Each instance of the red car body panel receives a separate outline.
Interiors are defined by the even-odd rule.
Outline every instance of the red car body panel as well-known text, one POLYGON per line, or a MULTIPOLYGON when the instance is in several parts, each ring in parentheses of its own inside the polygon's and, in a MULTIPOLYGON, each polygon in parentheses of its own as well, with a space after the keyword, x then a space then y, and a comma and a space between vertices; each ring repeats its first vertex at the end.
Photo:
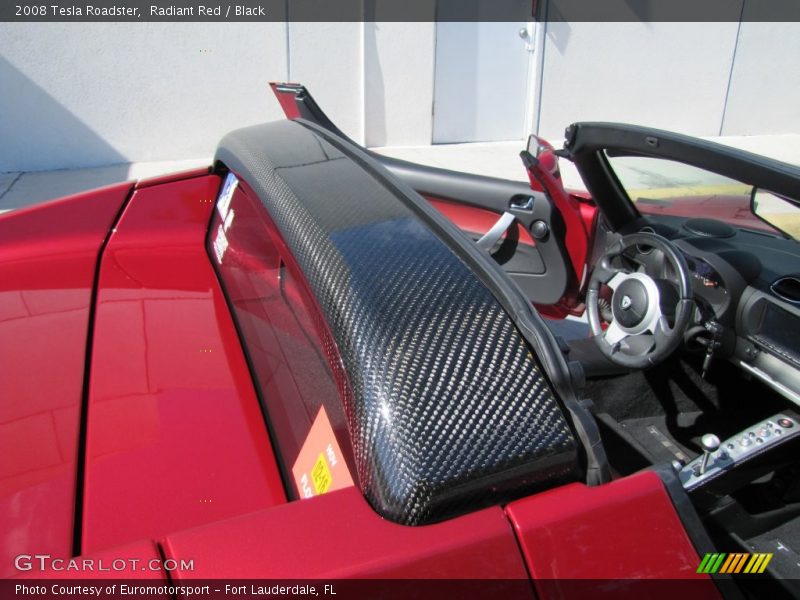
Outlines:
POLYGON ((505 509, 517 532, 525 559, 534 581, 541 579, 582 579, 679 578, 708 579, 707 575, 696 575, 699 558, 677 515, 658 475, 653 472, 640 472, 604 485, 592 487, 577 483, 564 486, 513 502, 505 509))
POLYGON ((0 387, 4 399, 0 405, 0 513, 4 521, 0 531, 0 577, 16 574, 12 559, 18 549, 69 556, 72 550, 85 359, 96 265, 101 247, 133 185, 125 183, 0 216, 0 320, 0 387))
POLYGON ((440 523, 421 527, 410 527, 396 524, 379 517, 356 488, 349 488, 320 496, 169 536, 163 544, 166 557, 179 560, 194 558, 196 567, 191 572, 176 571, 171 574, 175 579, 232 578, 236 579, 273 578, 281 579, 384 578, 415 578, 527 579, 528 575, 510 525, 501 508, 493 507, 440 523))
POLYGON ((169 173, 140 180, 136 184, 137 190, 183 180, 188 178, 197 177, 205 175, 209 175, 211 171, 211 167, 199 167, 199 168, 173 173, 169 173))
MULTIPOLYGON (((640 578, 682 578, 708 581, 708 588, 692 588, 693 597, 716 598, 720 596, 708 576, 694 573, 700 560, 678 518, 657 474, 647 471, 594 488, 577 483, 514 502, 503 511, 497 506, 426 527, 407 527, 388 522, 374 513, 357 489, 351 488, 300 502, 296 502, 168 536, 162 543, 166 557, 178 561, 194 558, 195 570, 171 572, 173 579, 262 579, 412 578, 527 579, 530 573, 539 598, 580 597, 563 591, 571 589, 569 579, 583 579, 593 583, 582 591, 595 591, 597 580, 620 580, 640 578), (564 581, 564 589, 555 589, 548 580, 564 581)), ((612 585, 611 591, 619 596, 620 588, 612 585)))
POLYGON ((300 113, 294 100, 294 96, 280 93, 277 89, 279 84, 272 82, 269 85, 285 114, 288 119, 296 119, 301 117, 300 113))
POLYGON ((201 176, 136 190, 108 243, 100 265, 89 393, 81 550, 86 554, 144 537, 155 539, 167 533, 285 502, 284 490, 259 405, 231 315, 204 247, 208 223, 220 182, 217 176, 201 176))

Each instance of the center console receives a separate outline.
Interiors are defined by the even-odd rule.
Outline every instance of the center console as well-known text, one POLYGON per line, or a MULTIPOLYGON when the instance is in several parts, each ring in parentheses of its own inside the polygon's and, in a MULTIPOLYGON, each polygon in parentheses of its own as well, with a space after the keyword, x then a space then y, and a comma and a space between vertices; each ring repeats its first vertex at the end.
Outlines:
POLYGON ((790 415, 780 413, 764 420, 720 443, 714 436, 704 436, 704 445, 708 442, 704 454, 693 460, 680 469, 679 478, 685 489, 690 492, 701 487, 708 485, 752 461, 783 446, 800 435, 800 421, 790 415))
POLYGON ((741 585, 759 585, 749 591, 760 597, 800 598, 800 513, 800 464, 797 459, 800 442, 800 416, 790 411, 784 411, 756 423, 722 442, 711 433, 702 437, 704 453, 678 469, 678 477, 701 516, 717 548, 728 553, 762 553, 769 556, 766 575, 758 581, 740 580, 741 585))

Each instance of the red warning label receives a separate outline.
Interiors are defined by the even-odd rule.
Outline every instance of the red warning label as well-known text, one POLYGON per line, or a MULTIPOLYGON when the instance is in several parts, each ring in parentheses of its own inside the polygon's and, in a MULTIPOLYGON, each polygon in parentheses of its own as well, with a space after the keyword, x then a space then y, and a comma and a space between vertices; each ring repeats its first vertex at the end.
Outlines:
POLYGON ((296 485, 302 497, 307 498, 344 488, 352 486, 353 481, 342 455, 323 405, 318 413, 294 465, 292 471, 296 485))

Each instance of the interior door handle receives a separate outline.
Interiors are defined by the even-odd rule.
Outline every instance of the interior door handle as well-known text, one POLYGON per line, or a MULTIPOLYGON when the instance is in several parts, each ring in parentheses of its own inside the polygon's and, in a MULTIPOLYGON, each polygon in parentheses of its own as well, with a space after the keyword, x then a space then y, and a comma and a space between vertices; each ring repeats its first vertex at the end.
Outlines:
POLYGON ((485 251, 490 252, 515 220, 515 216, 509 212, 504 212, 500 218, 477 242, 478 247, 485 251))

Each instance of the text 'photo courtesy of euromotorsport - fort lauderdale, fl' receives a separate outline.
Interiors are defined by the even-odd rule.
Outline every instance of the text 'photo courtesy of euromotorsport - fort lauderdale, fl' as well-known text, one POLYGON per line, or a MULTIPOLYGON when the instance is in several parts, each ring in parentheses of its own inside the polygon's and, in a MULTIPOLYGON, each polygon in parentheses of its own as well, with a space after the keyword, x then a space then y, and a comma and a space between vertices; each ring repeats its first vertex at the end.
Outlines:
POLYGON ((584 600, 800 598, 800 110, 800 0, 561 0, 16 0, 0 10, 0 598, 331 598, 584 600))
POLYGON ((257 597, 266 596, 289 597, 320 596, 336 596, 334 584, 325 584, 320 587, 308 584, 252 584, 247 585, 215 584, 212 591, 212 584, 198 585, 170 585, 138 584, 132 583, 119 583, 87 585, 60 583, 42 585, 18 583, 14 585, 14 595, 24 597, 48 596, 69 597, 94 597, 103 598, 119 596, 130 597, 178 597, 183 598, 208 597, 212 592, 237 597, 257 597))

